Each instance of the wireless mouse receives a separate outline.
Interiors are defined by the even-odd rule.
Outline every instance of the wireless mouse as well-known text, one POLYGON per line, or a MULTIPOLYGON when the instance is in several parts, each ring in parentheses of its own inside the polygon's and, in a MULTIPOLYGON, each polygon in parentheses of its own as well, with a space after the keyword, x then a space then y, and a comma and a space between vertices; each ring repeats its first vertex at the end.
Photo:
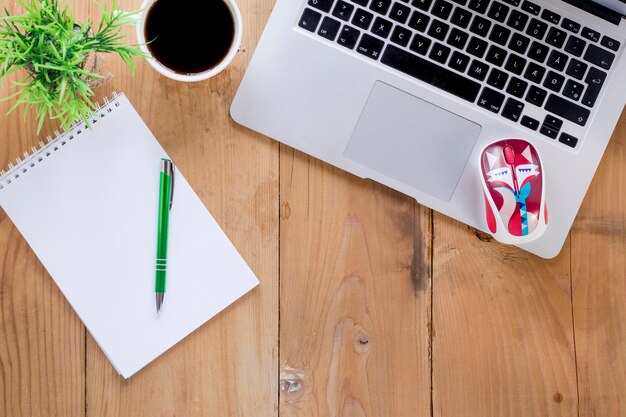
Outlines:
POLYGON ((486 146, 481 153, 480 160, 480 173, 485 203, 487 225, 494 238, 502 243, 513 244, 524 244, 536 239, 545 232, 548 222, 548 215, 545 196, 545 169, 542 165, 540 157, 535 148, 529 142, 519 139, 503 139, 486 146))

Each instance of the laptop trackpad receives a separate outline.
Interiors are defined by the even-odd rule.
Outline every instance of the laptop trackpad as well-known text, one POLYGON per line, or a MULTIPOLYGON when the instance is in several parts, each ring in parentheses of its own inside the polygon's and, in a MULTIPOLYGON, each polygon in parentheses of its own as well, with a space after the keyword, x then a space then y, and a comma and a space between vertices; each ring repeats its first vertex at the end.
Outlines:
POLYGON ((445 201, 450 200, 458 182, 481 129, 479 125, 382 82, 376 82, 354 130, 344 154, 347 158, 419 190, 445 201))

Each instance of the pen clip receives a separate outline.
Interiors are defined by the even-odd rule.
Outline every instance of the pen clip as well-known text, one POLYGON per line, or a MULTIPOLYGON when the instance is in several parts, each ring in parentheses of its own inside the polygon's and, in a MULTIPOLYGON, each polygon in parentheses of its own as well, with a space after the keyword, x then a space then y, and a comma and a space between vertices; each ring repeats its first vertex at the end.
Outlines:
POLYGON ((175 178, 175 167, 173 163, 171 163, 171 184, 170 197, 170 201, 169 208, 171 212, 173 202, 175 178))

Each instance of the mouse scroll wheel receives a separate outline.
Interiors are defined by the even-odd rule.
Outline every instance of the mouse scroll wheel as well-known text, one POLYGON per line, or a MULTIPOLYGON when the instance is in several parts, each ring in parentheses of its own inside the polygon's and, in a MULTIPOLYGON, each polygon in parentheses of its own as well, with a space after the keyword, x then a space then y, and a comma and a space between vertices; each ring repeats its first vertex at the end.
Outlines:
POLYGON ((515 161, 515 153, 512 147, 510 146, 505 146, 503 150, 506 163, 510 165, 513 165, 515 161))

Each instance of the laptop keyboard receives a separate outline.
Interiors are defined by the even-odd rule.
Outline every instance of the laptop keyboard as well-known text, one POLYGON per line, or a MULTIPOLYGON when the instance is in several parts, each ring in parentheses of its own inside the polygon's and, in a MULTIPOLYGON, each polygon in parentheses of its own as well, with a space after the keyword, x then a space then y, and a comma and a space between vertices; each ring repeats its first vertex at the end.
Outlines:
POLYGON ((302 28, 346 48, 456 96, 531 130, 535 131, 568 147, 575 148, 591 114, 620 46, 620 42, 529 1, 513 0, 308 0, 298 24, 302 28))

